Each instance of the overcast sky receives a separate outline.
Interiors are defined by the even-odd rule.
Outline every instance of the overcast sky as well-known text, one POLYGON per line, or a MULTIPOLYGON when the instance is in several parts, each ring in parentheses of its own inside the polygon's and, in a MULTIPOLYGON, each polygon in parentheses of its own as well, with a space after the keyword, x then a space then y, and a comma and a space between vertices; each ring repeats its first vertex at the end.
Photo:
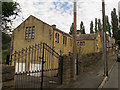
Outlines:
MULTIPOLYGON (((15 28, 23 21, 28 17, 31 15, 32 15, 47 23, 51 25, 54 24, 56 24, 57 28, 68 33, 70 29, 70 27, 73 21, 73 0, 15 0, 13 1, 17 1, 20 5, 22 9, 21 8, 22 13, 20 13, 20 17, 18 17, 14 20, 13 25, 14 27, 12 28, 15 28)), ((95 21, 95 18, 100 18, 102 21, 102 0, 77 0, 77 29, 80 29, 80 22, 83 21, 85 26, 86 33, 89 33, 90 31, 89 29, 91 20, 95 21)), ((116 8, 118 13, 118 4, 119 0, 105 0, 106 11, 106 15, 110 16, 109 17, 110 22, 111 20, 111 11, 114 9, 112 8, 116 8)))

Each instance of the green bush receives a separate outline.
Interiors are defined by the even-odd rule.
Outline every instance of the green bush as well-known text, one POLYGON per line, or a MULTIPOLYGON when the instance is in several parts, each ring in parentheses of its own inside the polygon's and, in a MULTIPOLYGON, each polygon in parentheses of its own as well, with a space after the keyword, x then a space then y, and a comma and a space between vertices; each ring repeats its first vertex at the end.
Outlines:
POLYGON ((2 34, 2 60, 6 60, 8 54, 9 56, 10 53, 10 48, 11 38, 7 33, 6 35, 3 31, 2 34))

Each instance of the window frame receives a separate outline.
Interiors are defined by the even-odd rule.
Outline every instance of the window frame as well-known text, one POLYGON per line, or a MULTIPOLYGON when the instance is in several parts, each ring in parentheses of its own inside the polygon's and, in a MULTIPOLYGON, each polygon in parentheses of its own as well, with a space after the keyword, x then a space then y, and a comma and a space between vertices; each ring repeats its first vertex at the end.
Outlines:
POLYGON ((35 37, 35 26, 29 26, 31 27, 26 27, 25 32, 25 40, 32 39, 36 38, 35 37))
POLYGON ((70 39, 70 45, 72 48, 72 39, 70 39))
POLYGON ((64 43, 66 47, 67 44, 67 37, 65 35, 64 43))
POLYGON ((56 32, 55 35, 55 42, 59 43, 59 33, 56 32))
POLYGON ((82 45, 85 46, 85 41, 83 41, 82 45))
POLYGON ((31 36, 32 31, 31 27, 29 27, 29 31, 28 38, 31 39, 31 38, 32 34, 31 36))
POLYGON ((57 38, 58 40, 57 40, 59 44, 59 42, 59 33, 57 38))
POLYGON ((34 39, 35 37, 35 26, 32 27, 32 31, 31 38, 34 39))
POLYGON ((78 40, 77 45, 78 46, 80 46, 80 42, 78 40))
POLYGON ((83 42, 81 40, 80 45, 81 46, 83 46, 83 42))
POLYGON ((26 27, 25 32, 25 40, 27 40, 28 39, 29 27, 26 27))

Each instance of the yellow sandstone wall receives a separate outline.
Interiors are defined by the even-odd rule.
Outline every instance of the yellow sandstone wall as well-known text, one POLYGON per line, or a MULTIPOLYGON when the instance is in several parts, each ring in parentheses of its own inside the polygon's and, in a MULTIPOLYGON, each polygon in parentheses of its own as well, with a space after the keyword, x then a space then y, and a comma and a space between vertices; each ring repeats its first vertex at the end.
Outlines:
POLYGON ((77 52, 81 54, 83 54, 94 53, 95 51, 95 46, 94 48, 95 42, 94 40, 81 40, 78 42, 83 42, 84 41, 85 42, 85 46, 77 46, 77 52))
POLYGON ((53 32, 52 34, 53 30, 52 27, 47 24, 46 24, 43 22, 39 20, 38 20, 32 16, 31 16, 26 20, 24 21, 26 22, 24 22, 20 25, 13 31, 14 35, 13 48, 13 53, 16 51, 23 49, 21 48, 25 48, 27 47, 35 44, 35 43, 37 44, 41 42, 43 42, 47 43, 51 48, 53 43, 52 36, 53 38, 53 32), (29 39, 25 40, 25 33, 26 27, 33 27, 31 26, 35 26, 35 35, 34 39, 29 39), (50 40, 50 33, 51 31, 51 35, 52 35, 50 40))
MULTIPOLYGON (((12 53, 15 53, 16 50, 17 52, 23 48, 25 49, 25 48, 39 43, 42 42, 46 43, 46 44, 52 48, 58 53, 60 54, 60 49, 62 52, 62 54, 67 54, 67 56, 70 51, 71 53, 73 49, 71 45, 70 47, 70 39, 71 39, 73 38, 66 34, 64 34, 67 38, 67 42, 66 47, 63 43, 63 32, 56 30, 53 31, 53 27, 38 19, 33 16, 30 16, 13 31, 14 38, 13 39, 13 44, 12 42, 13 49, 12 53), (27 40, 25 39, 26 27, 32 27, 35 26, 35 32, 34 39, 27 39, 27 40), (59 33, 59 43, 55 42, 55 34, 56 32, 59 33), (54 39, 54 43, 53 41, 54 39), (53 47, 54 45, 54 49, 53 47)), ((50 57, 49 62, 47 58, 46 60, 46 64, 44 64, 45 70, 48 69, 58 68, 58 64, 59 58, 57 58, 53 55, 49 53, 50 54, 49 59, 50 57), (49 63, 51 64, 48 64, 49 63)), ((43 56, 41 55, 43 54, 39 55, 36 52, 36 55, 33 51, 33 56, 31 52, 29 60, 27 56, 26 63, 26 67, 25 71, 29 71, 30 69, 30 62, 34 62, 35 60, 35 64, 38 60, 41 65, 40 59, 36 57, 43 56)), ((25 55, 23 58, 23 62, 25 62, 25 55)), ((19 61, 22 62, 22 58, 20 58, 19 61)), ((32 52, 32 49, 29 51, 32 52)), ((55 75, 57 72, 56 70, 55 75)), ((18 56, 19 55, 15 56, 18 57, 18 56)), ((48 56, 45 57, 48 58, 48 56)), ((18 61, 19 60, 15 61, 18 62, 18 61)), ((11 63, 14 64, 14 62, 11 63)), ((14 60, 14 55, 13 58, 14 60)), ((46 55, 48 55, 47 53, 46 55)), ((41 52, 42 53, 42 50, 41 52)), ((53 74, 54 76, 54 73, 53 74)))
POLYGON ((57 41, 56 43, 54 39, 54 50, 60 54, 60 49, 61 51, 62 56, 64 54, 68 55, 70 51, 71 53, 73 51, 73 47, 72 46, 74 45, 71 46, 70 42, 71 44, 70 39, 72 40, 72 37, 68 36, 69 35, 64 35, 64 34, 60 32, 55 30, 54 36, 57 32, 59 35, 59 44, 57 41), (66 36, 67 38, 67 44, 65 44, 67 45, 63 44, 63 36, 66 36))

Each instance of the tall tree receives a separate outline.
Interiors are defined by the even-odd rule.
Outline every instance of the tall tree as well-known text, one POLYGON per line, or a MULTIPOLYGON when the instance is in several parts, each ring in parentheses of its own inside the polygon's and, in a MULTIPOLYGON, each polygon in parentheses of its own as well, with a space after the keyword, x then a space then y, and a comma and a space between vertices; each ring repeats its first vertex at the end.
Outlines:
POLYGON ((2 59, 5 60, 7 55, 11 54, 10 53, 10 49, 11 37, 7 34, 3 32, 2 33, 2 59))
POLYGON ((72 35, 74 30, 74 23, 71 24, 73 25, 71 25, 69 34, 72 35))
POLYGON ((114 40, 118 40, 118 36, 117 38, 118 34, 118 29, 119 31, 118 26, 118 18, 116 14, 116 10, 115 7, 111 13, 111 19, 112 27, 113 37, 116 39, 114 40))
POLYGON ((93 28, 93 21, 91 21, 90 26, 90 33, 94 33, 93 28))
POLYGON ((20 11, 20 5, 16 2, 2 2, 2 17, 1 15, 2 21, 2 26, 1 24, 2 28, 2 31, 8 31, 9 30, 10 32, 12 24, 13 20, 17 17, 15 16, 18 16, 18 14, 20 11))
POLYGON ((81 34, 86 34, 85 31, 85 27, 83 23, 83 21, 81 21, 80 26, 80 30, 81 34))
POLYGON ((111 25, 110 25, 108 16, 106 16, 106 30, 109 34, 111 37, 111 25))
POLYGON ((98 31, 101 31, 102 28, 101 21, 102 20, 98 19, 98 31))
POLYGON ((97 18, 95 18, 95 32, 96 34, 98 30, 97 23, 98 25, 97 21, 97 18))

